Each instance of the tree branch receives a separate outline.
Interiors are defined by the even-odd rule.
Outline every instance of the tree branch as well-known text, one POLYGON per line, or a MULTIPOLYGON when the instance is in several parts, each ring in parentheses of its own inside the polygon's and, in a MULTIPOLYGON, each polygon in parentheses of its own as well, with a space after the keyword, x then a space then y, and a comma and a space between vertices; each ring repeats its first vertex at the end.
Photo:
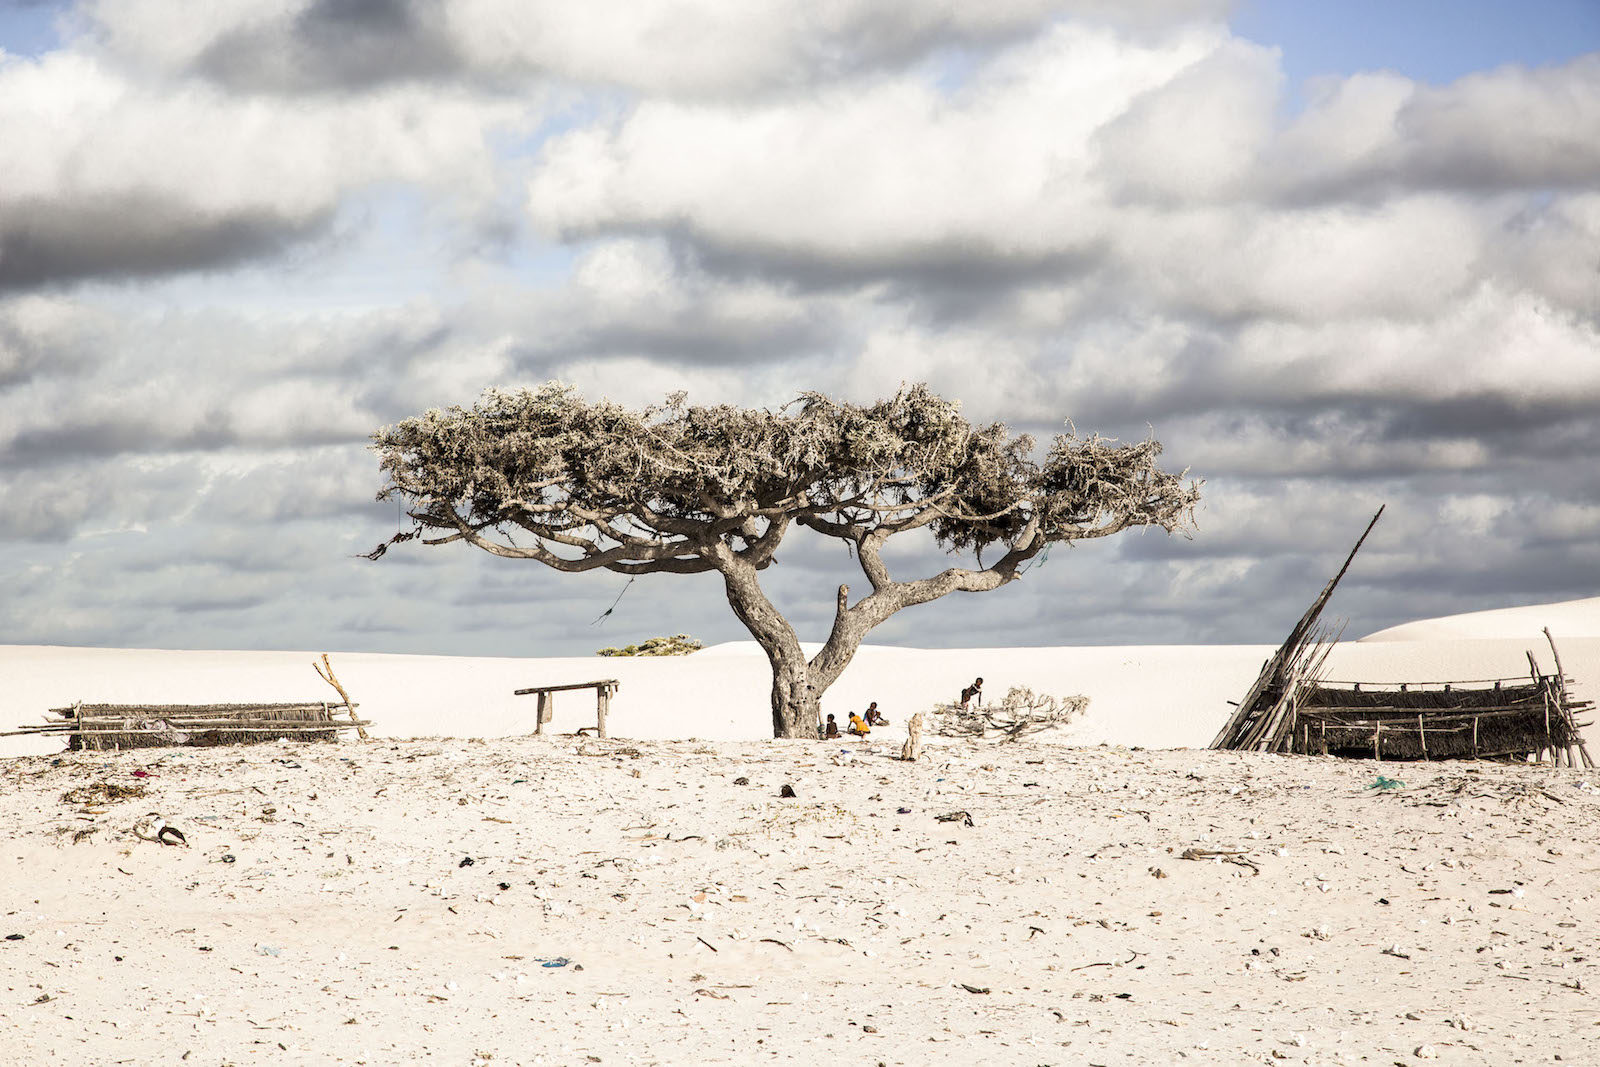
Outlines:
POLYGON ((558 555, 538 543, 526 546, 504 545, 482 535, 480 526, 474 526, 452 510, 442 516, 431 512, 426 521, 440 527, 440 519, 447 517, 457 529, 454 534, 424 542, 438 545, 461 539, 491 554, 505 558, 533 559, 564 573, 579 573, 597 569, 606 569, 631 575, 660 572, 681 573, 699 573, 712 569, 709 563, 695 554, 696 546, 685 543, 643 548, 627 544, 603 551, 588 543, 584 555, 574 559, 558 555))
MULTIPOLYGON (((852 607, 847 604, 848 587, 841 586, 838 594, 835 619, 828 639, 810 663, 819 678, 831 684, 849 663, 866 634, 900 610, 937 599, 956 591, 976 592, 991 590, 1016 579, 1021 565, 1039 553, 1047 542, 1040 536, 1038 517, 1032 517, 1013 546, 1000 560, 980 570, 949 568, 934 577, 908 582, 888 581, 887 570, 881 571, 882 585, 874 584, 874 591, 852 607)), ((869 559, 877 559, 879 546, 890 534, 884 532, 875 545, 864 546, 858 554, 865 570, 869 559)))

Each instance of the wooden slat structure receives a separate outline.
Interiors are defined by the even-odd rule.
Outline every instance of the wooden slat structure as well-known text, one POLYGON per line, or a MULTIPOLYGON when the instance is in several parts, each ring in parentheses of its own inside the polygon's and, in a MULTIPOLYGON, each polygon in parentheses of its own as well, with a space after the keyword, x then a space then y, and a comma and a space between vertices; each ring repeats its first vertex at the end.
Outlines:
POLYGON ((6 736, 58 735, 66 738, 69 749, 94 751, 179 745, 249 744, 281 739, 321 741, 336 741, 339 731, 360 728, 371 723, 354 718, 354 704, 303 701, 290 703, 259 703, 188 705, 165 704, 79 704, 48 710, 55 719, 8 732, 6 736), (335 719, 334 712, 349 712, 349 718, 335 719))
POLYGON ((1576 716, 1592 707, 1591 702, 1574 699, 1552 635, 1545 629, 1555 663, 1555 672, 1543 674, 1529 651, 1530 676, 1465 682, 1415 683, 1336 682, 1323 680, 1324 664, 1339 636, 1318 625, 1319 616, 1382 512, 1381 507, 1341 567, 1268 662, 1214 741, 1211 748, 1396 760, 1432 760, 1461 758, 1548 759, 1557 765, 1593 767, 1576 716))
MULTIPOLYGON (((553 720, 553 694, 560 692, 594 688, 596 692, 597 737, 608 738, 607 719, 611 698, 620 688, 620 682, 614 678, 594 681, 530 687, 514 690, 514 695, 538 695, 538 710, 535 733, 540 735, 544 734, 544 725, 553 720)), ((583 733, 589 728, 582 728, 578 732, 583 733)))
POLYGON ((1590 702, 1573 700, 1566 693, 1567 678, 1560 674, 1544 674, 1535 669, 1531 676, 1474 683, 1420 683, 1382 684, 1321 681, 1302 687, 1286 729, 1264 750, 1297 753, 1392 760, 1489 759, 1547 759, 1557 765, 1593 767, 1575 716, 1591 707, 1590 702))

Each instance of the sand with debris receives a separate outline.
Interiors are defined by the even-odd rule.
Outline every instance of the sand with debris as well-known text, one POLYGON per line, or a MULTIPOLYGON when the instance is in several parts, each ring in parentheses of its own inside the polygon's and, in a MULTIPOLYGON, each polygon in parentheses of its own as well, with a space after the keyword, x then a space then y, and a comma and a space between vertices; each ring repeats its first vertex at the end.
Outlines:
POLYGON ((1200 751, 945 744, 906 764, 890 742, 628 742, 554 738, 268 745, 21 757, 4 764, 0 993, 10 1063, 814 1063, 1411 1063, 1593 1062, 1600 1008, 1595 1002, 1600 793, 1594 772, 1483 764, 1394 765, 1200 751), (133 829, 151 811, 182 830, 189 847, 141 841, 133 829), (1368 789, 1379 773, 1404 781, 1404 788, 1368 789))

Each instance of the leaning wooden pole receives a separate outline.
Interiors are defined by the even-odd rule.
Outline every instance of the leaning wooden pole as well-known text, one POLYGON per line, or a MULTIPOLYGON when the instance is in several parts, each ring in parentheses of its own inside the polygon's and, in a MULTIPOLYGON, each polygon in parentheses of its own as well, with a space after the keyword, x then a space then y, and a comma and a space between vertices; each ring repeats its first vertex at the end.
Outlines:
MULTIPOLYGON (((1269 658, 1255 682, 1210 746, 1214 749, 1248 747, 1240 742, 1240 733, 1249 723, 1264 693, 1273 686, 1287 684, 1303 646, 1316 626, 1322 612, 1359 551, 1384 512, 1386 505, 1379 508, 1337 572, 1325 586, 1276 652, 1269 658)), ((1250 731, 1252 741, 1259 740, 1261 730, 1250 731)))
POLYGON ((1323 610, 1339 584, 1348 571, 1354 559, 1382 515, 1386 505, 1379 508, 1360 537, 1351 550, 1340 569, 1326 585, 1291 633, 1284 647, 1289 648, 1300 645, 1316 624, 1323 610))
POLYGON ((1561 711, 1571 741, 1567 754, 1569 766, 1576 766, 1576 761, 1572 759, 1571 743, 1575 745, 1585 767, 1591 769, 1594 765, 1571 712, 1571 703, 1567 689, 1567 680, 1557 646, 1549 628, 1544 626, 1543 631, 1551 648, 1556 670, 1557 682, 1561 711))
POLYGON ((355 705, 342 685, 335 676, 327 653, 322 653, 320 665, 313 661, 313 665, 319 675, 339 693, 344 703, 352 721, 355 725, 360 739, 365 740, 369 738, 360 720, 356 716, 355 705))

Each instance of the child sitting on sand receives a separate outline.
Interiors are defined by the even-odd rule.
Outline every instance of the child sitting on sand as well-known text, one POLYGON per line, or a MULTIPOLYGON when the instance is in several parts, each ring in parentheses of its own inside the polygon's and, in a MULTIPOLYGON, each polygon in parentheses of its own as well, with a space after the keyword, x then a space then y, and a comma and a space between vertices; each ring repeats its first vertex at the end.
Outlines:
POLYGON ((868 726, 887 725, 888 721, 878 710, 878 706, 876 700, 869 705, 864 715, 864 720, 868 726))
POLYGON ((854 735, 865 737, 870 733, 870 728, 859 714, 852 712, 849 717, 849 732, 854 735))
POLYGON ((825 739, 838 739, 840 736, 839 730, 833 714, 828 714, 827 720, 823 735, 825 739))

